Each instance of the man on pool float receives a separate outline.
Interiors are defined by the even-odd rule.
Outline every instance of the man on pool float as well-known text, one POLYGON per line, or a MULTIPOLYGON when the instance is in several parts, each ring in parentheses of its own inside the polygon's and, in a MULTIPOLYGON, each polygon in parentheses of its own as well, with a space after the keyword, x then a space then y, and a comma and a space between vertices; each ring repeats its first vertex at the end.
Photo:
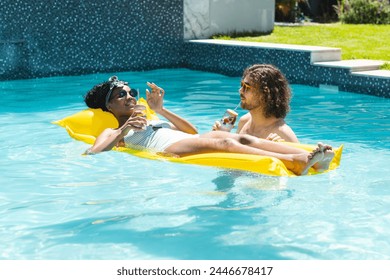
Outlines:
POLYGON ((115 75, 107 81, 94 86, 85 96, 84 100, 89 108, 100 108, 104 111, 110 111, 118 121, 119 127, 115 129, 107 128, 97 137, 92 147, 87 150, 85 154, 93 154, 110 150, 115 146, 124 146, 141 149, 148 149, 158 152, 166 153, 180 157, 194 154, 220 152, 251 154, 278 158, 284 163, 286 167, 297 175, 307 174, 309 168, 313 167, 316 171, 321 172, 328 169, 334 154, 331 146, 320 144, 311 152, 298 148, 244 134, 237 134, 221 131, 213 131, 200 135, 191 123, 170 111, 163 106, 164 90, 153 83, 147 83, 152 92, 146 90, 147 103, 151 109, 168 120, 170 122, 160 121, 147 121, 145 117, 138 114, 136 100, 137 92, 129 87, 128 82, 120 81, 115 75))

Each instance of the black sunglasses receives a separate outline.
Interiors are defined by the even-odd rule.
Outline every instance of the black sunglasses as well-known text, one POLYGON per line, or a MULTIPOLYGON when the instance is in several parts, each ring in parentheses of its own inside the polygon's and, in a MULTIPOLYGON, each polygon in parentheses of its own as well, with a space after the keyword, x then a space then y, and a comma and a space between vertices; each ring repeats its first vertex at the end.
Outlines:
MULTIPOLYGON (((130 89, 130 92, 129 93, 131 97, 136 98, 138 97, 138 91, 135 89, 130 89)), ((127 96, 127 91, 123 89, 123 91, 122 89, 119 93, 119 98, 121 98, 127 96)))

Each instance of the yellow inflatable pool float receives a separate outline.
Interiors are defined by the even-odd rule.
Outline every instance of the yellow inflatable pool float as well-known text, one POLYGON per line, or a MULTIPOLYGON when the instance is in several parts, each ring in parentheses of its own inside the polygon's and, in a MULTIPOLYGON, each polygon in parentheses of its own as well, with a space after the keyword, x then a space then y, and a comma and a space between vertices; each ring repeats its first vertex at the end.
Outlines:
MULTIPOLYGON (((248 171, 267 175, 280 176, 296 176, 293 172, 287 169, 283 162, 278 159, 271 157, 254 155, 231 153, 210 153, 180 157, 179 158, 166 156, 153 153, 146 150, 138 150, 127 148, 115 148, 115 150, 126 152, 132 155, 149 159, 164 160, 179 163, 193 164, 248 171)), ((53 122, 53 123, 65 128, 70 136, 75 139, 92 145, 99 134, 106 128, 114 128, 118 127, 118 123, 115 117, 111 113, 102 111, 101 109, 87 109, 53 122)), ((343 145, 334 150, 335 156, 330 165, 329 171, 338 167, 340 163, 343 145)), ((147 105, 146 101, 142 97, 138 103, 146 106, 146 116, 148 120, 159 119, 156 115, 147 105)), ((283 142, 283 143, 304 149, 311 152, 317 145, 311 145, 283 142)), ((318 174, 312 167, 308 173, 309 175, 318 174)))

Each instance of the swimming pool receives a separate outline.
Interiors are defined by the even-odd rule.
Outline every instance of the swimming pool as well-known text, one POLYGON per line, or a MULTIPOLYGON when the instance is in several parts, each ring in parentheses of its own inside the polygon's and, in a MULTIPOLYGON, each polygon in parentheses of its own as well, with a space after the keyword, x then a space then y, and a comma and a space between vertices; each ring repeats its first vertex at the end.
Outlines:
MULTIPOLYGON (((80 154, 89 146, 70 138, 64 129, 50 123, 85 108, 82 96, 92 85, 108 78, 111 73, 71 77, 60 77, 0 82, 0 95, 3 102, 0 111, 1 138, 0 157, 0 259, 390 259, 390 176, 388 165, 390 161, 389 99, 293 84, 292 110, 287 120, 303 143, 315 143, 320 140, 335 146, 345 144, 341 165, 337 170, 325 174, 290 178, 274 177, 202 166, 186 165, 136 158, 124 153, 108 152, 86 157, 80 154)), ((226 108, 234 108, 239 100, 237 92, 240 78, 183 69, 164 69, 156 71, 116 73, 144 93, 146 81, 152 81, 165 88, 166 94, 165 105, 195 123, 201 132, 207 132, 215 120, 220 118, 226 108)))

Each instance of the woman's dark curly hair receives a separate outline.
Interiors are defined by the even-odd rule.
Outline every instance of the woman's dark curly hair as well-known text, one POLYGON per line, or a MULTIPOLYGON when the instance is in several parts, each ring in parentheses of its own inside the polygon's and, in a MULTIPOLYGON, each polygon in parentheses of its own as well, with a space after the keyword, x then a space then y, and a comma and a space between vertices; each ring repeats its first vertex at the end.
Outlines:
POLYGON ((89 108, 95 108, 93 109, 99 108, 103 110, 104 111, 108 111, 108 110, 105 103, 106 103, 106 97, 110 89, 111 81, 107 81, 102 83, 95 85, 92 89, 88 91, 84 97, 84 101, 89 108))
POLYGON ((269 117, 273 116, 277 118, 285 118, 290 109, 291 91, 287 80, 280 70, 273 65, 263 64, 256 64, 246 68, 243 74, 243 80, 247 75, 253 83, 254 87, 259 90, 259 97, 264 107, 264 111, 263 113, 265 117, 269 117))

